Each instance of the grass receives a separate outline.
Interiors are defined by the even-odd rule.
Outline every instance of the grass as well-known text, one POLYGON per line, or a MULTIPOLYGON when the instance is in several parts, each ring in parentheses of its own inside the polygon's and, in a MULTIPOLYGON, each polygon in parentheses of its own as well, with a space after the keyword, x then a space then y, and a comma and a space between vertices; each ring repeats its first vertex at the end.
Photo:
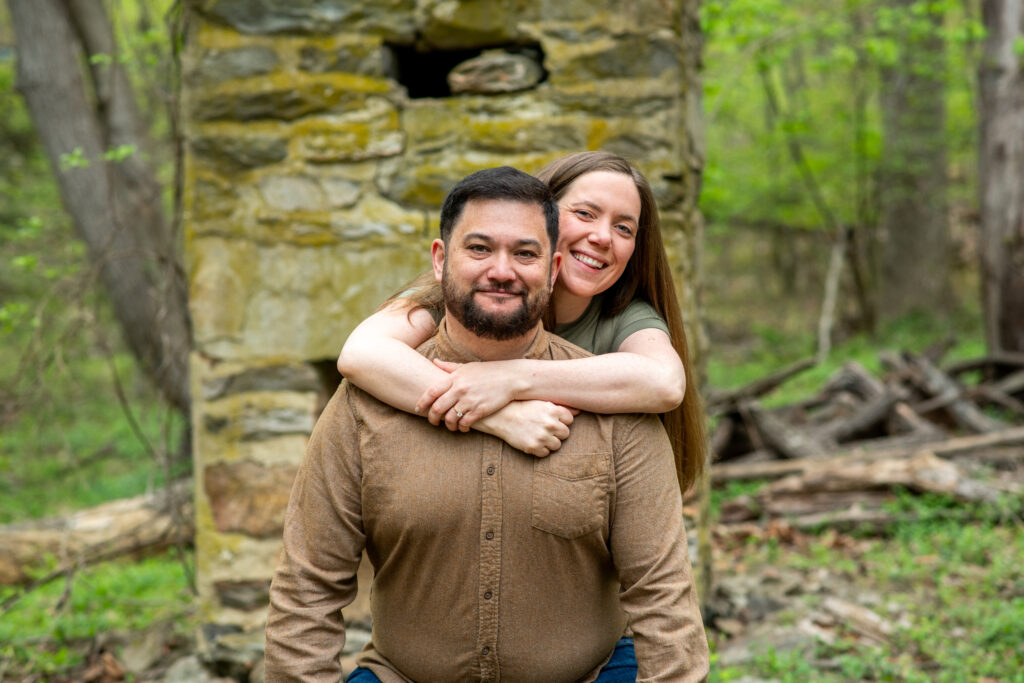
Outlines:
MULTIPOLYGON (((160 454, 175 452, 183 424, 181 418, 166 409, 148 386, 138 379, 128 380, 127 406, 120 405, 113 387, 113 368, 121 378, 133 378, 133 361, 123 352, 111 360, 91 358, 75 353, 63 368, 53 364, 15 398, 9 398, 0 443, 0 496, 6 501, 0 512, 0 523, 60 514, 113 499, 136 495, 163 483, 165 476, 160 454)), ((179 462, 168 469, 172 477, 186 473, 188 464, 179 462)))
MULTIPOLYGON (((54 582, 22 596, 8 612, 0 614, 0 671, 7 669, 9 675, 28 674, 51 675, 80 665, 96 636, 142 630, 156 624, 163 624, 171 631, 182 633, 192 630, 192 598, 184 568, 171 552, 139 561, 111 562, 77 572, 69 580, 54 582)), ((19 590, 14 588, 0 587, 0 604, 19 590)))
MULTIPOLYGON (((841 623, 835 644, 816 643, 810 653, 762 651, 749 666, 713 667, 712 681, 735 681, 745 676, 784 681, 985 681, 1024 681, 1024 650, 1021 646, 1020 624, 1024 624, 1024 526, 1017 524, 997 525, 989 522, 965 523, 951 520, 928 520, 895 525, 892 537, 871 539, 860 550, 836 550, 818 540, 801 549, 783 548, 776 544, 758 544, 745 547, 742 561, 751 565, 809 569, 827 567, 832 575, 882 599, 873 609, 895 627, 887 642, 878 646, 861 644, 841 623)), ((804 596, 804 600, 812 604, 818 596, 804 596)))

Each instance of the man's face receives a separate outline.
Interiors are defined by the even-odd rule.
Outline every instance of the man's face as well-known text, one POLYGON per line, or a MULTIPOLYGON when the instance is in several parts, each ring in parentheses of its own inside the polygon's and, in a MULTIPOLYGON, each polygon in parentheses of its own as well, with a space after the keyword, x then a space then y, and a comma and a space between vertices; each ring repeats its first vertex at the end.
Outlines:
POLYGON ((487 199, 467 201, 446 246, 436 239, 432 248, 435 277, 441 281, 445 305, 449 314, 476 336, 502 341, 524 335, 536 326, 547 305, 560 262, 560 254, 552 255, 543 212, 539 205, 515 201, 487 199))

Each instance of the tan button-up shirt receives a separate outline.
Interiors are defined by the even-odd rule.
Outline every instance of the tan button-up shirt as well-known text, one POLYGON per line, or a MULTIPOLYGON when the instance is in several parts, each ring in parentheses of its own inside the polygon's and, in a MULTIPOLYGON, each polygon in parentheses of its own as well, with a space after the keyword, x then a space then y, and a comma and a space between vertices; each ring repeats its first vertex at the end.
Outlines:
MULTIPOLYGON (((557 683, 594 680, 627 625, 632 630, 641 681, 700 681, 708 675, 709 655, 688 559, 679 494, 669 442, 656 416, 578 414, 562 447, 547 458, 535 458, 481 432, 454 433, 392 408, 345 382, 333 397, 316 425, 293 488, 285 522, 284 552, 272 584, 266 648, 266 681, 339 681, 344 629, 341 611, 356 596, 356 572, 364 547, 375 571, 371 594, 372 639, 358 659, 385 683, 484 681, 557 683)), ((541 330, 526 357, 569 360, 587 353, 541 330)), ((420 350, 427 357, 458 361, 474 360, 454 347, 443 326, 420 350)))

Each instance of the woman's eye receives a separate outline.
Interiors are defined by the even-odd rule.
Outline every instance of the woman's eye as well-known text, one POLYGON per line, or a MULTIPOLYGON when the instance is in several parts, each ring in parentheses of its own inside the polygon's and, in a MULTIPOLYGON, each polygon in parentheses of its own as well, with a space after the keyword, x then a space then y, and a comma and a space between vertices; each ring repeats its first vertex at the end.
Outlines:
POLYGON ((589 210, 578 209, 574 211, 576 215, 586 219, 592 219, 594 216, 589 210))
POLYGON ((619 231, 625 235, 629 236, 633 236, 633 230, 631 226, 626 224, 620 224, 616 226, 619 231))

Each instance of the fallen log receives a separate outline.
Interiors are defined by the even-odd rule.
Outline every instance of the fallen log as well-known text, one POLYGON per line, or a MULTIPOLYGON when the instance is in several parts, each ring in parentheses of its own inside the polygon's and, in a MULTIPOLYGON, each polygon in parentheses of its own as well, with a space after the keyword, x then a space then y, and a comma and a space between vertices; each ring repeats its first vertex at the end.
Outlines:
POLYGON ((759 438, 753 440, 777 451, 782 457, 792 459, 802 459, 822 457, 832 450, 833 444, 823 440, 810 430, 801 429, 787 423, 753 401, 743 403, 741 413, 748 422, 748 429, 755 431, 759 438))
POLYGON ((708 401, 708 412, 712 415, 718 414, 732 410, 742 401, 758 398, 772 391, 796 375, 818 364, 814 358, 807 358, 785 367, 771 374, 753 381, 737 389, 721 392, 712 392, 708 401))
MULTIPOLYGON (((817 493, 834 494, 901 487, 912 491, 945 494, 967 502, 993 502, 998 500, 1000 491, 966 476, 954 463, 940 459, 931 452, 923 451, 909 458, 899 458, 856 463, 843 462, 814 467, 803 473, 786 477, 766 487, 757 495, 763 507, 767 507, 767 499, 817 493)), ((833 509, 838 506, 827 498, 825 503, 833 509)))
POLYGON ((1024 370, 1020 370, 1004 377, 996 383, 994 388, 1003 393, 1012 395, 1020 392, 1024 392, 1024 370))
POLYGON ((192 479, 176 481, 166 488, 143 496, 110 502, 60 518, 51 518, 8 525, 0 528, 0 586, 30 583, 33 576, 56 565, 55 572, 69 571, 77 567, 127 554, 148 554, 180 544, 191 543, 194 535, 194 524, 192 508, 192 479))
MULTIPOLYGON (((923 357, 905 353, 901 358, 914 372, 913 376, 919 383, 922 389, 935 397, 935 409, 940 406, 946 410, 960 427, 977 433, 984 433, 997 431, 1006 427, 1006 423, 987 416, 972 403, 964 398, 962 387, 945 373, 923 357)), ((917 412, 925 412, 919 407, 917 412)))
POLYGON ((911 457, 923 451, 929 452, 940 457, 949 457, 1000 446, 1024 444, 1024 426, 985 434, 943 440, 925 444, 917 444, 907 447, 869 451, 859 448, 855 448, 835 453, 826 458, 806 458, 767 462, 714 464, 711 469, 712 482, 718 484, 726 481, 749 479, 774 479, 793 474, 800 474, 812 468, 842 464, 911 457))
POLYGON ((996 371, 1005 368, 1024 368, 1024 353, 1006 352, 1000 352, 993 355, 959 361, 948 365, 944 370, 949 374, 955 376, 969 372, 980 371, 991 377, 995 375, 996 371))

